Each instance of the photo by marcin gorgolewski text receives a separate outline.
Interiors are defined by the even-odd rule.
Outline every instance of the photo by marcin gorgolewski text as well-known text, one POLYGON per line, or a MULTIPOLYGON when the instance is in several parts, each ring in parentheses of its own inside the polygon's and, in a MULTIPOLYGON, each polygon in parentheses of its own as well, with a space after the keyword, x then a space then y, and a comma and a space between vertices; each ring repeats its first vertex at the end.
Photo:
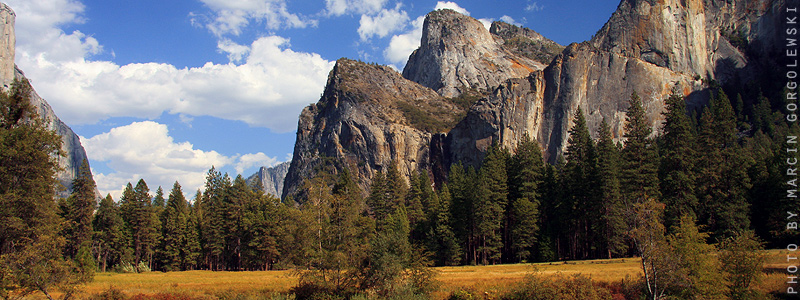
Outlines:
MULTIPOLYGON (((787 120, 791 123, 797 122, 798 98, 798 68, 799 64, 798 54, 800 47, 797 42, 798 30, 798 12, 797 1, 787 1, 784 22, 785 29, 786 87, 786 99, 787 120)), ((800 212, 797 208, 797 190, 798 168, 798 136, 786 135, 786 149, 788 156, 786 162, 787 198, 792 204, 787 212, 787 231, 797 231, 800 212)), ((797 295, 800 290, 798 286, 798 275, 800 262, 798 258, 798 241, 792 241, 785 247, 788 251, 786 268, 787 280, 786 293, 790 295, 797 295)))

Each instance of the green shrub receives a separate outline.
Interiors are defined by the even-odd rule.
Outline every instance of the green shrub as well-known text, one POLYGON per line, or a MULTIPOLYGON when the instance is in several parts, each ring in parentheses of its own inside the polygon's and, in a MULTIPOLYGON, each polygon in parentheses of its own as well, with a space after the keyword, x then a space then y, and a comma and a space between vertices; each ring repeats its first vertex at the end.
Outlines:
POLYGON ((463 290, 459 290, 459 291, 454 292, 446 299, 449 300, 471 300, 476 299, 476 297, 472 295, 472 293, 463 290))
POLYGON ((112 286, 111 285, 108 289, 101 293, 90 297, 89 296, 89 300, 123 300, 127 299, 127 297, 124 292, 121 291, 121 290, 116 287, 112 286))
POLYGON ((579 274, 568 276, 559 273, 553 276, 531 275, 527 276, 521 283, 510 292, 500 298, 507 300, 597 300, 613 299, 611 291, 609 288, 599 285, 595 285, 589 277, 579 274))

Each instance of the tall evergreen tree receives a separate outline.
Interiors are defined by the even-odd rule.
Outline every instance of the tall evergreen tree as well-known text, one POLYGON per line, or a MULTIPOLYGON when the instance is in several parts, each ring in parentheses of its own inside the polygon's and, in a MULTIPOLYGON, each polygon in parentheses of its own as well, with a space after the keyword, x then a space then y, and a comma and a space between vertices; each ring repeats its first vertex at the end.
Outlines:
POLYGON ((600 219, 599 213, 601 209, 596 190, 596 159, 595 146, 588 129, 582 109, 577 108, 574 119, 574 125, 571 129, 565 154, 567 161, 564 169, 563 188, 569 191, 561 199, 558 212, 562 215, 564 232, 561 241, 566 247, 564 255, 573 258, 590 258, 590 250, 597 247, 592 228, 597 225, 595 221, 600 219))
POLYGON ((620 151, 617 145, 614 143, 610 127, 604 118, 598 131, 599 138, 597 144, 597 175, 599 195, 602 205, 602 224, 601 228, 603 244, 609 258, 625 254, 628 247, 625 236, 627 231, 627 226, 625 220, 625 207, 622 201, 620 181, 620 151))
POLYGON ((631 96, 629 103, 624 130, 625 143, 622 152, 622 160, 621 185, 623 193, 623 198, 626 203, 632 203, 643 202, 646 198, 660 199, 658 175, 658 153, 655 145, 650 137, 652 131, 651 124, 647 117, 639 96, 634 92, 631 96))
POLYGON ((121 262, 123 258, 123 253, 126 247, 126 237, 124 229, 124 224, 119 209, 110 194, 101 200, 93 221, 94 239, 97 246, 97 261, 101 272, 106 272, 109 266, 113 266, 121 262))
POLYGON ((462 249, 464 250, 463 263, 468 264, 473 264, 477 263, 477 256, 476 219, 475 215, 476 207, 476 201, 478 192, 476 188, 477 175, 474 168, 470 167, 466 169, 459 163, 452 165, 449 174, 449 183, 452 193, 452 201, 451 210, 453 229, 454 233, 461 244, 462 249))
POLYGON ((729 99, 720 88, 713 96, 711 102, 702 114, 700 129, 698 136, 698 147, 703 154, 697 162, 698 170, 698 190, 702 213, 699 220, 708 226, 713 238, 726 237, 745 230, 750 227, 749 210, 749 204, 746 198, 747 192, 752 186, 747 170, 751 164, 750 159, 742 153, 741 148, 738 142, 735 117, 729 99))
POLYGON ((453 231, 451 214, 452 208, 451 204, 452 198, 448 187, 445 183, 441 189, 438 196, 438 206, 434 208, 430 221, 431 225, 428 234, 428 249, 435 252, 435 264, 442 266, 457 265, 460 260, 461 255, 461 248, 453 231))
POLYGON ((88 163, 85 159, 80 166, 78 175, 73 181, 73 190, 71 195, 62 201, 61 208, 61 214, 65 221, 65 225, 63 229, 63 233, 68 242, 65 249, 65 256, 75 259, 80 249, 84 247, 84 251, 88 251, 91 247, 93 231, 92 228, 92 219, 97 202, 95 192, 95 183, 92 177, 88 163))
POLYGON ((91 279, 77 272, 73 262, 63 258, 65 239, 58 235, 58 226, 62 221, 57 214, 55 198, 56 179, 55 174, 59 170, 57 159, 61 154, 61 138, 54 132, 46 128, 45 122, 39 118, 30 102, 32 91, 30 84, 25 79, 13 81, 9 92, 0 93, 0 297, 9 297, 9 291, 14 290, 23 296, 35 291, 43 292, 51 300, 50 289, 56 286, 67 287, 63 290, 67 297, 72 295, 73 288, 76 284, 91 279))
POLYGON ((666 100, 664 116, 665 120, 663 130, 663 147, 660 170, 660 187, 663 201, 666 205, 665 214, 665 221, 667 228, 678 224, 682 216, 697 217, 696 213, 698 202, 695 191, 696 174, 695 173, 696 147, 694 131, 687 113, 684 98, 674 93, 666 100))
POLYGON ((502 231, 505 220, 505 211, 508 204, 508 179, 507 170, 510 153, 496 142, 488 149, 479 173, 478 190, 478 196, 475 203, 475 223, 477 243, 478 260, 483 264, 496 263, 500 262, 502 247, 502 231))
POLYGON ((507 216, 505 245, 507 261, 517 262, 530 259, 539 229, 539 209, 541 197, 541 187, 544 176, 544 162, 539 144, 525 134, 517 144, 516 151, 509 164, 509 173, 510 201, 507 216))
POLYGON ((161 215, 161 231, 163 238, 160 243, 159 252, 162 268, 167 271, 174 271, 183 269, 183 264, 189 254, 190 247, 188 247, 190 235, 188 204, 183 194, 180 184, 176 181, 173 186, 168 199, 161 215))

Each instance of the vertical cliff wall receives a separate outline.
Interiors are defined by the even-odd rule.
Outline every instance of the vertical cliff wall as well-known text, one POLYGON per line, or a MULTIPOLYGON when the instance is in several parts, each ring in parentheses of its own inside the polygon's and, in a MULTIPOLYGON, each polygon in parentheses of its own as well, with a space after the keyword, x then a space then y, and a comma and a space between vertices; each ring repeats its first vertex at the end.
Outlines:
MULTIPOLYGON (((80 138, 73 132, 71 128, 59 119, 50 105, 32 89, 33 93, 31 103, 36 109, 37 114, 47 122, 48 128, 56 132, 62 139, 62 148, 66 156, 59 159, 58 163, 62 170, 57 175, 60 183, 67 187, 60 196, 68 196, 71 192, 72 182, 77 176, 81 164, 84 160, 88 160, 85 150, 80 142, 80 138)), ((9 88, 14 79, 25 79, 24 73, 16 67, 14 62, 16 41, 14 26, 16 15, 8 5, 0 2, 0 82, 5 89, 9 88)))

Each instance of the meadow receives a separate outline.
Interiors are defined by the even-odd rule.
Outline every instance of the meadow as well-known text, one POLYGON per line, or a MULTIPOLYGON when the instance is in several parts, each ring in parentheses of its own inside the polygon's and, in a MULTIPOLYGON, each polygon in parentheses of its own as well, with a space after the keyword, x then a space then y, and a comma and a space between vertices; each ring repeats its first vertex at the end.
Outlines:
MULTIPOLYGON (((93 281, 82 288, 81 298, 96 297, 111 290, 122 293, 129 297, 141 299, 268 299, 272 297, 279 299, 281 294, 285 294, 299 281, 292 270, 277 271, 237 272, 189 271, 182 272, 114 273, 98 273, 93 281)), ((530 274, 547 275, 561 274, 565 275, 580 274, 590 277, 594 282, 612 284, 618 283, 627 278, 635 279, 641 276, 641 261, 637 258, 573 261, 546 263, 479 266, 435 267, 440 288, 432 294, 434 299, 443 299, 452 293, 461 290, 465 290, 484 295, 484 298, 491 299, 507 290, 530 274)), ((769 250, 765 269, 765 277, 758 286, 763 291, 780 291, 785 288, 786 256, 788 252, 784 250, 769 250)))

